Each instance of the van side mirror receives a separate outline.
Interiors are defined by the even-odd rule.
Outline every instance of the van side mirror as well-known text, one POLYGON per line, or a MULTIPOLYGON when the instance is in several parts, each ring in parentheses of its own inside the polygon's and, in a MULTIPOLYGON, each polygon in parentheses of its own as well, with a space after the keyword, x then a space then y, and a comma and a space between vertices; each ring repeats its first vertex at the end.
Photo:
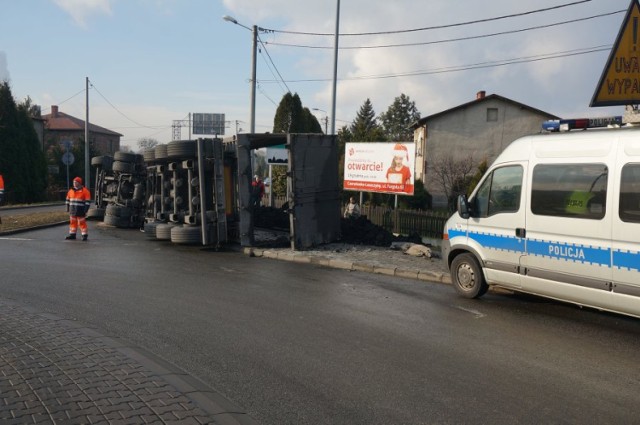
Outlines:
POLYGON ((457 202, 457 211, 460 216, 465 219, 468 219, 470 216, 470 209, 469 204, 467 200, 466 195, 459 195, 457 202))

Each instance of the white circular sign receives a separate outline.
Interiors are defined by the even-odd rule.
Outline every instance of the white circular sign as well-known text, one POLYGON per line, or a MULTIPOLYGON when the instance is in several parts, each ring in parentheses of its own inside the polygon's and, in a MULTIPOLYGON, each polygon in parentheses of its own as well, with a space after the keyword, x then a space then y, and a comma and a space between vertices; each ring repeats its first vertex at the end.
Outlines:
POLYGON ((75 159, 73 153, 69 152, 65 152, 62 156, 62 161, 64 165, 69 165, 73 164, 75 159))

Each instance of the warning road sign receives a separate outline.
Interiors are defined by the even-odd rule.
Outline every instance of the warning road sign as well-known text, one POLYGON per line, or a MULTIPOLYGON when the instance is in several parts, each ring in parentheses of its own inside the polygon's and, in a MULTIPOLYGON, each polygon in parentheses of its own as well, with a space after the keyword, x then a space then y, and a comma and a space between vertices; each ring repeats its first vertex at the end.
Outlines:
POLYGON ((640 5, 637 0, 632 0, 598 85, 589 106, 607 106, 640 104, 640 5))

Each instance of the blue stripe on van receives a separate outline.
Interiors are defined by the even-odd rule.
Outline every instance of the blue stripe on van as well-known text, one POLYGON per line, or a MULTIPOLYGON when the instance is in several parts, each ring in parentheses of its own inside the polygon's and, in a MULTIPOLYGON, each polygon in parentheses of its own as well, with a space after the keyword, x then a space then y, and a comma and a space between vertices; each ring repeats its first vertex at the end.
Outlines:
MULTIPOLYGON (((613 267, 640 271, 640 252, 630 251, 613 250, 606 248, 532 239, 527 239, 526 245, 528 254, 584 263, 594 264, 611 268, 611 256, 613 253, 613 267)), ((525 254, 524 239, 504 235, 469 232, 469 237, 482 246, 491 249, 504 250, 525 254)), ((449 238, 468 236, 467 231, 448 229, 449 238)))
POLYGON ((512 236, 479 233, 473 232, 469 232, 469 238, 477 241, 481 245, 489 248, 514 252, 519 253, 525 253, 525 244, 523 239, 512 236))
POLYGON ((627 251, 613 250, 613 262, 615 267, 622 268, 632 269, 636 270, 640 270, 640 252, 627 251))
POLYGON ((534 255, 554 258, 583 263, 587 263, 610 267, 611 265, 611 250, 606 248, 565 243, 532 239, 527 239, 527 251, 529 255, 534 255))

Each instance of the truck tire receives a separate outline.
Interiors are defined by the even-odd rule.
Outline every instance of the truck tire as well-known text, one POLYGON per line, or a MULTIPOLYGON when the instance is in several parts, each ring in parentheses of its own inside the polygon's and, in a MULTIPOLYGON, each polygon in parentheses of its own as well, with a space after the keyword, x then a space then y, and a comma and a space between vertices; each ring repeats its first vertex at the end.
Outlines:
POLYGON ((166 159, 168 158, 167 149, 167 145, 165 144, 161 144, 159 145, 158 145, 154 148, 155 152, 154 151, 154 156, 156 160, 161 159, 166 159))
POLYGON ((87 219, 103 220, 103 219, 105 215, 105 208, 93 207, 95 208, 90 208, 86 215, 87 219))
POLYGON ((168 143, 167 148, 167 152, 169 157, 174 158, 179 158, 183 159, 194 158, 196 155, 196 145, 195 141, 191 140, 187 140, 183 141, 173 141, 168 143))
POLYGON ((118 172, 129 174, 133 173, 134 169, 134 164, 127 162, 119 161, 115 161, 112 167, 113 171, 118 172))
POLYGON ((160 222, 145 222, 143 227, 144 231, 146 237, 150 239, 156 239, 156 229, 159 223, 160 222))
POLYGON ((159 240, 171 240, 171 229, 177 225, 174 223, 161 223, 156 226, 156 238, 159 240))
POLYGON ((150 163, 148 162, 153 162, 155 159, 155 148, 148 148, 143 151, 144 160, 145 162, 150 163))
POLYGON ((452 283, 457 293, 463 297, 468 298, 478 298, 485 294, 488 290, 488 286, 485 280, 480 266, 475 256, 469 253, 464 253, 455 257, 451 264, 451 275, 452 283))
POLYGON ((106 208, 106 215, 111 215, 117 217, 124 217, 128 219, 131 215, 131 209, 128 207, 118 205, 114 204, 108 204, 106 208))
POLYGON ((183 226, 176 226, 171 229, 171 242, 179 244, 197 244, 201 243, 201 230, 200 226, 185 225, 183 226))
POLYGON ((95 167, 100 166, 103 170, 107 171, 111 171, 112 170, 113 158, 105 155, 106 156, 96 156, 91 159, 91 165, 95 167))
POLYGON ((136 154, 135 154, 128 152, 126 152, 118 151, 114 153, 114 160, 116 161, 127 162, 132 163, 136 161, 136 154))

